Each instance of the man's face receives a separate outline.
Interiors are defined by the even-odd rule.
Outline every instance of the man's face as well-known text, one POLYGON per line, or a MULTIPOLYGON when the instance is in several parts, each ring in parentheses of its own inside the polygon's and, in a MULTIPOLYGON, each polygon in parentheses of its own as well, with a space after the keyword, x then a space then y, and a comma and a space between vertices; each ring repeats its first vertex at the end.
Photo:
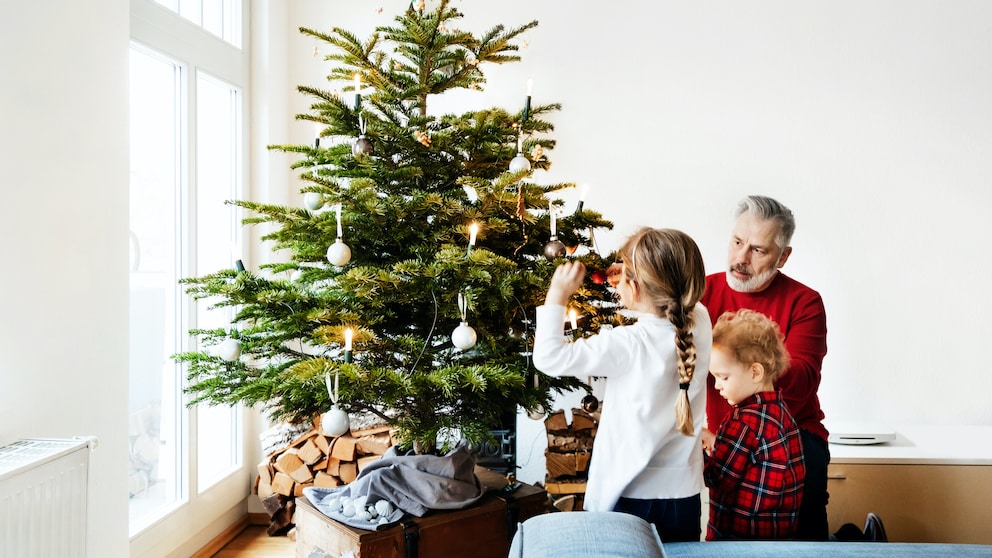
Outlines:
POLYGON ((759 292, 767 287, 777 272, 786 262, 791 252, 791 247, 779 248, 776 243, 776 238, 780 230, 779 224, 772 220, 762 220, 746 212, 739 217, 734 227, 728 253, 728 262, 727 281, 731 288, 739 292, 759 292))

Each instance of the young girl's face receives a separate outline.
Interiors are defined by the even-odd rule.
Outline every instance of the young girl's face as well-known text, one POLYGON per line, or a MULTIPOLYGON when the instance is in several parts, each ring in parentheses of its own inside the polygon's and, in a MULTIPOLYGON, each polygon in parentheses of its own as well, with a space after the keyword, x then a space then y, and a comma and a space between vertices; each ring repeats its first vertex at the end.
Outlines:
POLYGON ((738 361, 733 351, 719 345, 713 345, 711 353, 710 372, 715 377, 715 387, 726 400, 732 405, 736 405, 760 390, 761 384, 753 369, 754 364, 750 366, 738 361))

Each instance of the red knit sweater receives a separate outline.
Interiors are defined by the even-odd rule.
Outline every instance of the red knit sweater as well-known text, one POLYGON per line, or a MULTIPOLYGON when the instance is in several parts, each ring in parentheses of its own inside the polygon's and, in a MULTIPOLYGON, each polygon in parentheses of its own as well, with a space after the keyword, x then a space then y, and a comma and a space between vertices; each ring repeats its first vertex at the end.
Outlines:
MULTIPOLYGON (((765 290, 753 293, 736 292, 727 285, 725 271, 707 276, 705 293, 702 300, 714 324, 723 312, 746 308, 763 313, 777 323, 785 338, 785 345, 791 360, 790 368, 776 383, 776 388, 780 390, 789 410, 800 429, 808 431, 826 441, 828 434, 822 423, 824 417, 817 394, 820 383, 822 361, 827 351, 825 310, 819 293, 779 272, 765 290)), ((707 425, 714 433, 732 408, 715 388, 713 375, 707 374, 707 425)))

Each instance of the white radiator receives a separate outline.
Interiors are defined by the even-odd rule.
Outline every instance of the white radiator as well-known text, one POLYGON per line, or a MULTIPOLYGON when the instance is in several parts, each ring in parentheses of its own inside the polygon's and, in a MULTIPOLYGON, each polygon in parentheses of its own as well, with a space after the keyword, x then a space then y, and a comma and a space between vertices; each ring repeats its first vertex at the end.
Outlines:
POLYGON ((96 445, 96 437, 65 439, 26 439, 0 447, 0 558, 86 557, 86 526, 89 453, 96 445))

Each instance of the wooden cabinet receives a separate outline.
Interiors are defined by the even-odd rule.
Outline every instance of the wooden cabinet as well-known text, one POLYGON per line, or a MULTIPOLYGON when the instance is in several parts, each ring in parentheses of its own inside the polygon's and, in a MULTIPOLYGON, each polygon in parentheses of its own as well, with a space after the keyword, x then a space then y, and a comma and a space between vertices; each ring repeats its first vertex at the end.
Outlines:
POLYGON ((875 512, 883 521, 889 540, 895 542, 931 542, 992 544, 992 531, 988 528, 992 515, 992 465, 880 463, 846 463, 835 459, 829 467, 828 478, 829 501, 828 512, 831 533, 847 521, 863 528, 867 512, 875 512))

